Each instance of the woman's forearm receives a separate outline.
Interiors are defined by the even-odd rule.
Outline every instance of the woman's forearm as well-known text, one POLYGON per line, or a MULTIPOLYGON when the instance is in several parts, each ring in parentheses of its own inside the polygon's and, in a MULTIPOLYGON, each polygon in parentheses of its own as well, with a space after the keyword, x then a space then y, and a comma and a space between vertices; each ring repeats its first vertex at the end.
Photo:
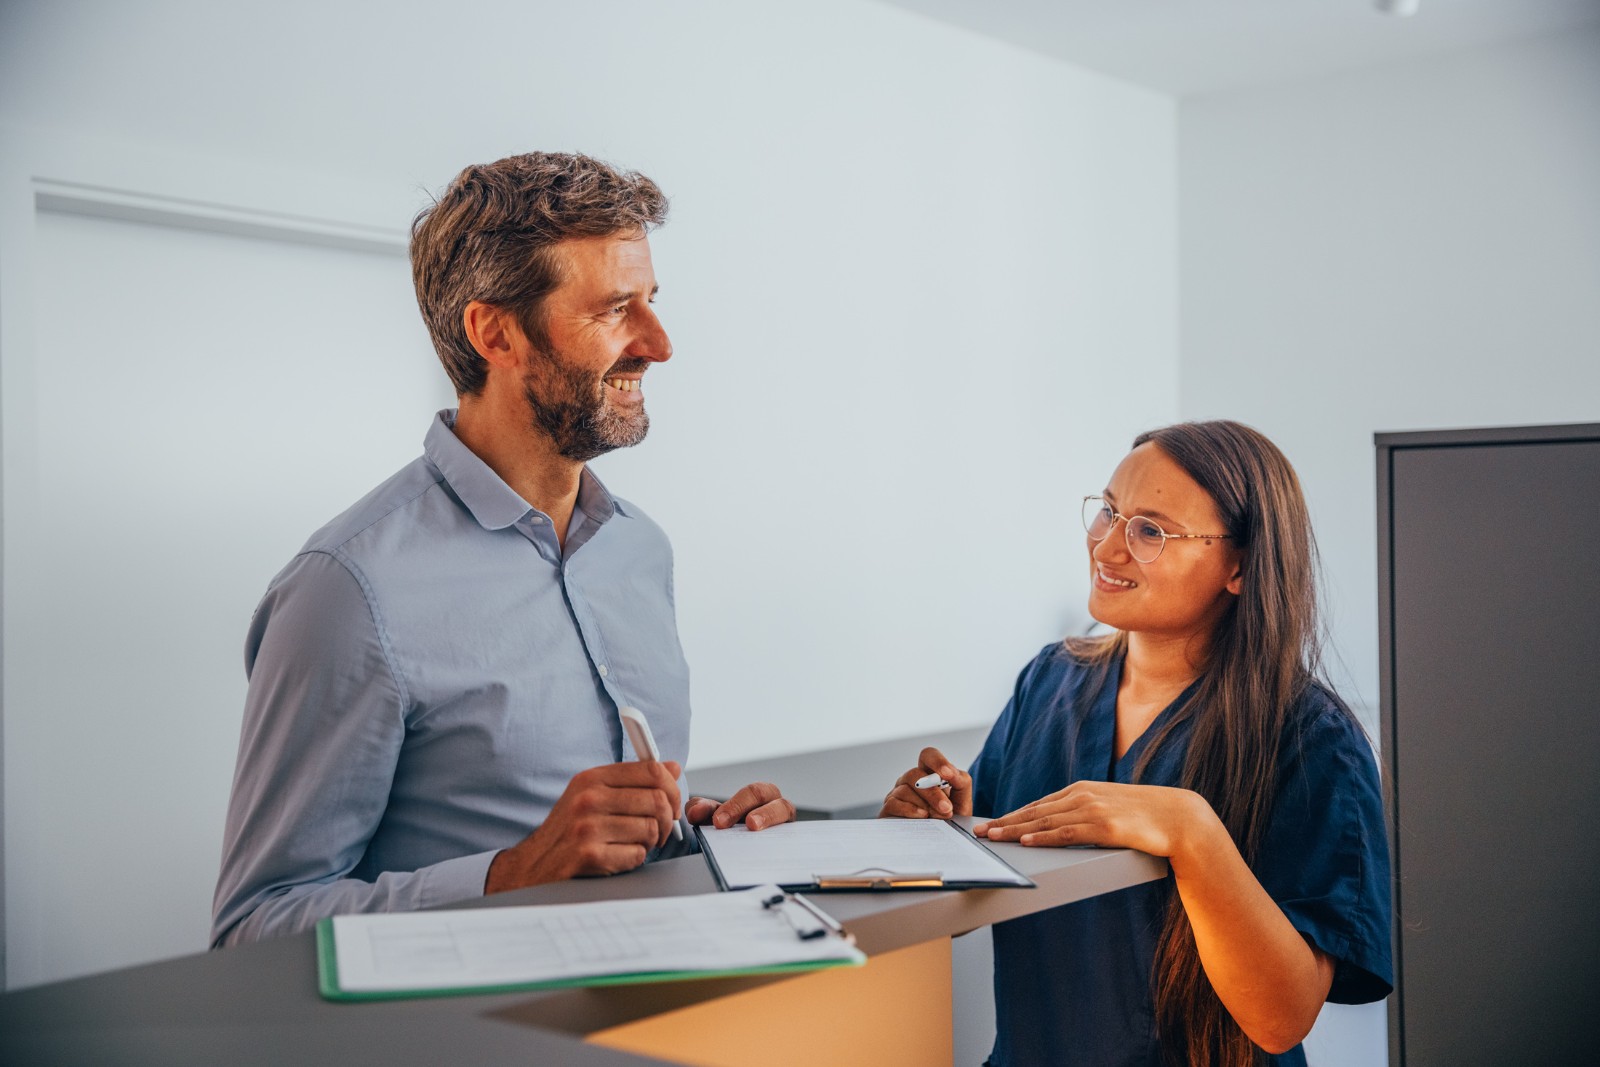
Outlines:
POLYGON ((1176 886, 1194 934, 1201 963, 1210 982, 1225 1007, 1249 1038, 1268 1052, 1280 1053, 1300 1043, 1315 1021, 1332 983, 1332 960, 1305 940, 1259 883, 1221 823, 1202 800, 1203 813, 1197 812, 1193 827, 1170 858, 1176 886))

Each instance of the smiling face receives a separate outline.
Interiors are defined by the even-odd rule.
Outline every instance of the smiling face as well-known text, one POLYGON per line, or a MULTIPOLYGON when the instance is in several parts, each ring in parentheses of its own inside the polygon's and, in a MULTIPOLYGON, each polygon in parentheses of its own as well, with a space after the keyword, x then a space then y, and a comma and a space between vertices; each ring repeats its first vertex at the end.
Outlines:
POLYGON ((552 439, 561 455, 579 462, 642 441, 650 427, 644 404, 642 378, 650 365, 670 359, 672 346, 652 306, 657 289, 648 242, 643 236, 623 234, 563 241, 557 248, 563 282, 546 297, 541 308, 543 337, 526 366, 522 384, 535 426, 552 439))
MULTIPOLYGON (((1151 563, 1139 563, 1129 552, 1124 523, 1119 521, 1102 541, 1087 539, 1091 568, 1090 614, 1103 624, 1131 633, 1208 638, 1239 592, 1241 555, 1230 540, 1169 538, 1160 556, 1151 563)), ((1224 527, 1212 498, 1174 461, 1153 442, 1137 446, 1118 466, 1102 496, 1120 515, 1153 518, 1168 534, 1221 533, 1224 527)))

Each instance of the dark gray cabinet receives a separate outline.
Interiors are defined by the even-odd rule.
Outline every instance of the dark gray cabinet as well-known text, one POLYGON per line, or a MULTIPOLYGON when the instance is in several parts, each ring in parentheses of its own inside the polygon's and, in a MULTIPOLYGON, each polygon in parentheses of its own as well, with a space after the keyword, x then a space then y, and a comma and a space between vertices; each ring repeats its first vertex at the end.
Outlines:
POLYGON ((1378 473, 1382 738, 1395 873, 1397 991, 1390 1006, 1391 1067, 1600 1063, 1594 1029, 1600 1022, 1600 424, 1377 435, 1378 473))

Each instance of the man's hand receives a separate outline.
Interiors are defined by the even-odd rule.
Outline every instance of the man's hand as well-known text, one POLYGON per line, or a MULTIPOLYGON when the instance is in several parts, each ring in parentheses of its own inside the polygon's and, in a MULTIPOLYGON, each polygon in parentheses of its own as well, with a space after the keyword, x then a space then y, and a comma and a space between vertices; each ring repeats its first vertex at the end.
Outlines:
POLYGON ((491 863, 484 887, 487 894, 577 877, 620 873, 641 866, 650 850, 666 843, 680 801, 676 781, 682 770, 677 762, 629 761, 593 767, 574 776, 542 825, 516 845, 497 854, 491 863))
POLYGON ((754 831, 794 820, 796 812, 793 804, 782 796, 777 786, 770 783, 754 783, 744 787, 722 804, 708 798, 696 797, 691 799, 686 809, 686 815, 692 825, 710 824, 719 829, 731 828, 742 820, 749 829, 754 831))
POLYGON ((930 747, 920 751, 918 765, 901 776, 886 797, 878 818, 934 818, 948 819, 955 815, 972 815, 972 781, 970 776, 956 768, 938 749, 930 747), (938 785, 917 789, 914 783, 930 774, 936 774, 949 783, 949 791, 938 785))

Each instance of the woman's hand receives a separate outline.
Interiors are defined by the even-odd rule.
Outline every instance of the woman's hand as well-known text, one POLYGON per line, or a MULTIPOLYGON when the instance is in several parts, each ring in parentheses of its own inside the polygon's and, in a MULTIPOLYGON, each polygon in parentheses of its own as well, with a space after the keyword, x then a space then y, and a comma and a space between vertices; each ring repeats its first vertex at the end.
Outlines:
POLYGON ((919 818, 933 817, 947 819, 955 815, 970 815, 972 811, 972 784, 970 776, 956 768, 939 750, 929 747, 920 752, 918 765, 901 776, 887 796, 878 817, 919 818), (930 774, 937 774, 949 783, 948 790, 938 785, 918 790, 913 783, 930 774))
POLYGON ((1017 841, 1026 846, 1088 845, 1131 848, 1172 860, 1176 874, 1183 858, 1196 853, 1200 846, 1213 847, 1216 833, 1227 833, 1206 800, 1187 789, 1082 780, 1010 813, 974 827, 974 835, 998 841, 1017 841))

